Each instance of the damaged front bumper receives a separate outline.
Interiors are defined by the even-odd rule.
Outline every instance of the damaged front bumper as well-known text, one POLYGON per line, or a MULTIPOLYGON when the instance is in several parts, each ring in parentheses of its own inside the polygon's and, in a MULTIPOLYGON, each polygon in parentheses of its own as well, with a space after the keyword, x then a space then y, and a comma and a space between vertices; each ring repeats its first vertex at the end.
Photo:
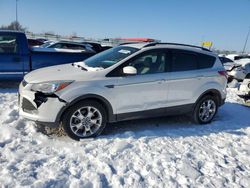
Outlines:
POLYGON ((61 109, 65 106, 66 106, 66 102, 62 100, 58 97, 55 95, 46 95, 42 93, 31 91, 30 84, 24 85, 22 82, 19 87, 19 114, 23 117, 30 120, 37 122, 37 123, 51 127, 55 127, 59 126, 59 123, 57 119, 57 116, 61 109))

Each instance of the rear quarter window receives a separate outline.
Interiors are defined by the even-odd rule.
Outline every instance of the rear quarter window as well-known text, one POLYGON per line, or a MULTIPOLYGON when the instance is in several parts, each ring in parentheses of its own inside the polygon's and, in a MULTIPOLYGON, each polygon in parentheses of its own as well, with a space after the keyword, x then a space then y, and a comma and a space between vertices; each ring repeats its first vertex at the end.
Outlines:
POLYGON ((195 54, 183 51, 177 51, 173 52, 172 66, 171 67, 173 72, 184 71, 196 70, 198 68, 198 64, 197 59, 195 54))
POLYGON ((198 61, 198 68, 201 69, 209 68, 213 67, 216 59, 215 57, 203 54, 199 54, 197 55, 198 61))

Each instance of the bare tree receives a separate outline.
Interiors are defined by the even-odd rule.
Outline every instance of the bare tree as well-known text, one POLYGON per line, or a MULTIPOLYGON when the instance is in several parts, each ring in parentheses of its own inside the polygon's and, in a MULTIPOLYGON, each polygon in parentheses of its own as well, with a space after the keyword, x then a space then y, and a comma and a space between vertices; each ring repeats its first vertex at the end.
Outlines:
POLYGON ((22 26, 19 22, 14 21, 12 22, 8 25, 2 25, 0 28, 2 30, 14 30, 23 31, 27 31, 27 28, 22 26))

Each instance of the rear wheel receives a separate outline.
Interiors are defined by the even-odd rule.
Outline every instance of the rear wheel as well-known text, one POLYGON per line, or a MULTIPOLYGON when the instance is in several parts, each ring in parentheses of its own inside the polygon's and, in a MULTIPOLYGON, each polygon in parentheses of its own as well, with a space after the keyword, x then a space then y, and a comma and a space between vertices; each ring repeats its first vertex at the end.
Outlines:
POLYGON ((103 106, 97 102, 93 101, 83 101, 73 106, 67 110, 64 116, 62 121, 63 127, 68 136, 75 140, 78 140, 86 138, 95 137, 99 135, 105 127, 107 121, 106 114, 105 110, 103 106))
POLYGON ((208 95, 206 96, 205 96, 198 101, 195 107, 193 114, 193 119, 195 123, 200 124, 205 124, 210 123, 213 119, 217 112, 218 106, 218 102, 215 97, 208 95))

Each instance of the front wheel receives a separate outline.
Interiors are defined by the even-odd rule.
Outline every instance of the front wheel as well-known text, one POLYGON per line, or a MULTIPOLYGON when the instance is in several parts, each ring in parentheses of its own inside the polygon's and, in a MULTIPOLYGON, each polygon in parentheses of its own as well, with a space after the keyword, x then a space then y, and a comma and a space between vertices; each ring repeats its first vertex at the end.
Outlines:
POLYGON ((217 112, 218 107, 218 103, 215 97, 207 95, 198 101, 195 107, 193 114, 193 119, 195 123, 200 124, 205 124, 210 123, 213 119, 217 112))
POLYGON ((105 110, 103 106, 97 102, 93 101, 83 101, 73 106, 67 110, 64 116, 62 121, 63 127, 68 136, 75 140, 78 140, 86 138, 95 137, 99 135, 105 127, 107 121, 106 114, 105 110))

